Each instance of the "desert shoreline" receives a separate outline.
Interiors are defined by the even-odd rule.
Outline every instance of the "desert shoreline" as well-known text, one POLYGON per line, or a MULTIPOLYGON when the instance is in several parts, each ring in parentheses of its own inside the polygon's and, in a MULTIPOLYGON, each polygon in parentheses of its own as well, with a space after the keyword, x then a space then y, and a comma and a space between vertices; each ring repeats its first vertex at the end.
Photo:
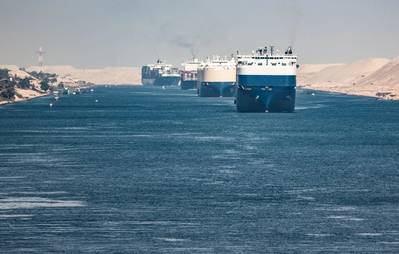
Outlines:
POLYGON ((394 58, 367 58, 348 63, 324 64, 304 64, 298 69, 297 80, 298 87, 331 92, 336 92, 351 95, 364 96, 373 97, 386 100, 399 100, 399 57, 394 58))
POLYGON ((37 96, 26 98, 21 98, 17 100, 9 101, 0 101, 0 107, 8 105, 15 104, 23 102, 25 102, 37 99, 39 98, 51 96, 51 94, 42 94, 37 96))
POLYGON ((380 100, 388 100, 399 101, 399 97, 398 96, 392 97, 384 97, 378 96, 374 93, 369 91, 359 91, 349 92, 342 89, 332 89, 324 88, 320 86, 306 86, 300 85, 296 87, 298 88, 305 91, 309 91, 322 92, 338 94, 350 96, 368 97, 380 100))

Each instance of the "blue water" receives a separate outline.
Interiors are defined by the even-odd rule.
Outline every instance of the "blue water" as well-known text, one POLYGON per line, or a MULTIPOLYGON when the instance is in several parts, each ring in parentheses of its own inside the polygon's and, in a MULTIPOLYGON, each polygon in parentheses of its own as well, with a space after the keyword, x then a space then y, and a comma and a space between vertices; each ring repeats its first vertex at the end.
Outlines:
POLYGON ((399 103, 366 98, 316 92, 315 97, 303 91, 298 92, 296 114, 236 114, 232 98, 198 98, 194 91, 182 91, 176 88, 127 87, 95 88, 95 92, 63 97, 49 108, 50 97, 0 107, 0 253, 276 253, 399 253, 399 103))

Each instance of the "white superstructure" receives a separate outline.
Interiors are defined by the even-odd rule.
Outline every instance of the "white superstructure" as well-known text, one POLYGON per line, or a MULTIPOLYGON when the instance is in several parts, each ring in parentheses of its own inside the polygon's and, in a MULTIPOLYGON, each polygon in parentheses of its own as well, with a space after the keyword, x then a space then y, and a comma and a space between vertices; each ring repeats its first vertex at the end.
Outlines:
POLYGON ((197 76, 198 70, 203 64, 203 62, 198 59, 195 58, 190 61, 188 61, 182 64, 181 77, 183 82, 184 81, 192 81, 197 80, 197 76))
POLYGON ((200 66, 204 63, 203 62, 196 58, 195 58, 191 60, 183 63, 182 66, 183 67, 182 70, 185 71, 194 71, 196 72, 199 66, 200 66))
POLYGON ((235 92, 236 76, 236 62, 234 58, 229 60, 226 58, 223 59, 219 57, 215 56, 212 58, 207 60, 199 69, 198 74, 199 74, 197 87, 199 96, 204 97, 229 97, 234 96, 235 92))
POLYGON ((214 58, 208 59, 200 66, 199 71, 199 82, 236 82, 236 62, 234 58, 229 60, 221 58, 217 56, 212 57, 214 58))
POLYGON ((286 76, 295 76, 297 68, 297 56, 293 55, 290 47, 286 50, 284 54, 280 54, 279 52, 275 53, 272 46, 269 51, 267 47, 264 48, 260 48, 254 52, 250 55, 237 55, 237 75, 263 75, 286 76))
POLYGON ((165 65, 167 64, 160 66, 160 70, 159 72, 161 76, 169 76, 180 77, 179 70, 171 65, 165 65))

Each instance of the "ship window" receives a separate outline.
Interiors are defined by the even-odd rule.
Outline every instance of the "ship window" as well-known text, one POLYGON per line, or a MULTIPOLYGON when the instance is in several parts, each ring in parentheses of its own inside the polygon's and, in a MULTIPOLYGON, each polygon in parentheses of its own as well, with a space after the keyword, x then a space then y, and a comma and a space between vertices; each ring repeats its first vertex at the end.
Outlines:
POLYGON ((248 65, 253 65, 252 61, 251 63, 248 63, 248 65))
POLYGON ((276 66, 276 63, 272 63, 272 66, 276 66))
POLYGON ((258 66, 262 66, 262 63, 258 63, 258 66))
POLYGON ((284 63, 281 65, 285 66, 288 64, 284 63))

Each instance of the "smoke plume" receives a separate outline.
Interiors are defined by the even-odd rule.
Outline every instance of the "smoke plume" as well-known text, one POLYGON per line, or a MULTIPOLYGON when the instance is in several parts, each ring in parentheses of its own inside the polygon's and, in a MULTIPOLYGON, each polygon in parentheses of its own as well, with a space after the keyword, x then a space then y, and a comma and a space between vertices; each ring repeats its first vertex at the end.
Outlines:
POLYGON ((190 38, 181 36, 182 35, 177 35, 172 39, 172 43, 179 47, 184 49, 189 50, 190 53, 193 59, 196 55, 196 49, 195 51, 196 45, 190 38))

